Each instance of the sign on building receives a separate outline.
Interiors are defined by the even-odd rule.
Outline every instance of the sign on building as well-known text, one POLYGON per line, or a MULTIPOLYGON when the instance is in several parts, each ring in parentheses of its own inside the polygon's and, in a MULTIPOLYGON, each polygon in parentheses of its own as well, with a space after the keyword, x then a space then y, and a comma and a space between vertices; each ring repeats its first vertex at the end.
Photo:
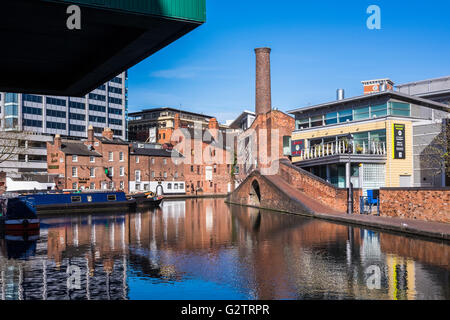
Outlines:
POLYGON ((406 151, 405 146, 406 141, 405 136, 405 125, 403 124, 393 124, 393 159, 406 159, 405 155, 406 151))
POLYGON ((303 139, 299 140, 296 140, 292 141, 291 146, 291 150, 292 156, 300 156, 302 151, 305 149, 305 140, 303 139))

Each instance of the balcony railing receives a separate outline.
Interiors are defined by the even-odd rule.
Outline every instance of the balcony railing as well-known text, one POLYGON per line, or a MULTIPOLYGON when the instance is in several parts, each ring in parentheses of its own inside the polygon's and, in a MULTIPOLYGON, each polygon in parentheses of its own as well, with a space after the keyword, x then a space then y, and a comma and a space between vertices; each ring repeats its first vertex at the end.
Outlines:
POLYGON ((386 143, 382 142, 375 142, 367 143, 367 145, 364 141, 361 145, 356 146, 354 142, 350 145, 344 141, 339 141, 320 145, 316 145, 310 148, 305 149, 300 151, 300 155, 296 157, 300 157, 300 161, 315 159, 331 156, 338 155, 371 155, 386 156, 387 153, 386 148, 386 143))

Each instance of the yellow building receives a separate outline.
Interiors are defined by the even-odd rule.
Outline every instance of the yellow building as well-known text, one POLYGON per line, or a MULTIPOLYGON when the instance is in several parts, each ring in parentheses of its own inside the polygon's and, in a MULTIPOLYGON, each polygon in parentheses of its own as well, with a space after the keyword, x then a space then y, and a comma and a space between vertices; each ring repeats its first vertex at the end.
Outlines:
MULTIPOLYGON (((338 187, 347 187, 352 183, 354 188, 361 188, 365 191, 387 187, 406 187, 421 186, 422 177, 413 177, 423 172, 415 169, 421 165, 420 155, 424 148, 419 149, 421 135, 415 132, 428 127, 439 128, 445 124, 449 114, 450 108, 445 104, 392 91, 384 91, 347 99, 341 99, 331 102, 289 111, 296 118, 296 127, 291 139, 292 163, 309 171, 338 187)), ((436 179, 440 184, 442 179, 436 179)))

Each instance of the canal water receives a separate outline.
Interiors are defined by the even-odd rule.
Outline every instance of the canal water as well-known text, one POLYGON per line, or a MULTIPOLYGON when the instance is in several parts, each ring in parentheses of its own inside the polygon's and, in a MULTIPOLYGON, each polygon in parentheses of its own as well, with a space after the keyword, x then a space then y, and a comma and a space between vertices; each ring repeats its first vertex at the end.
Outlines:
POLYGON ((1 299, 247 299, 450 299, 450 245, 375 231, 303 217, 224 204, 223 199, 191 199, 184 201, 164 201, 160 208, 134 213, 103 215, 77 215, 42 218, 39 239, 4 237, 0 240, 1 299))

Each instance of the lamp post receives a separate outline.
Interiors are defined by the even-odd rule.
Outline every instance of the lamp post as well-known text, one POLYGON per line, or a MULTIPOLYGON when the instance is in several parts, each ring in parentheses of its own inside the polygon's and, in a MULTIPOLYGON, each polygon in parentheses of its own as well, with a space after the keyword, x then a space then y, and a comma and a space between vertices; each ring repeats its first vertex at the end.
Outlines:
POLYGON ((348 162, 346 166, 346 170, 347 190, 347 214, 353 214, 353 190, 351 180, 351 153, 353 153, 353 135, 349 133, 346 137, 348 145, 348 162))

